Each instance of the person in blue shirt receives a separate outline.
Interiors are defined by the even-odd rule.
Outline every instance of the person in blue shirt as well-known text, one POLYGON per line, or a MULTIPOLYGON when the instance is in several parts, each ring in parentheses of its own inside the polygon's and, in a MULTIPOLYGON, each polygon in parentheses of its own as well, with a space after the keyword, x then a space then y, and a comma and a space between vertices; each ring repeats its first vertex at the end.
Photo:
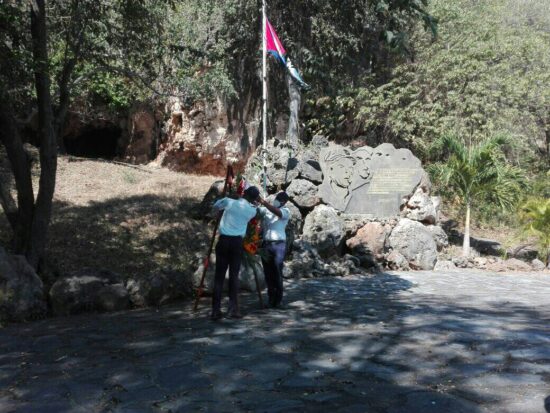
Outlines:
POLYGON ((229 317, 234 318, 242 318, 239 308, 238 300, 239 282, 239 274, 243 252, 243 238, 246 233, 248 222, 257 215, 256 203, 258 202, 260 193, 257 187, 251 186, 244 191, 243 197, 239 199, 223 198, 214 203, 214 210, 223 211, 219 229, 220 235, 215 249, 216 257, 215 276, 212 301, 212 310, 211 319, 215 321, 222 317, 221 306, 221 296, 226 272, 229 267, 229 317))
POLYGON ((285 206, 289 199, 287 192, 279 192, 276 196, 273 205, 261 198, 259 212, 262 219, 263 241, 263 248, 265 252, 262 256, 262 262, 268 291, 269 303, 271 307, 277 307, 281 305, 283 294, 283 264, 286 252, 286 227, 289 221, 291 213, 289 209, 285 206))

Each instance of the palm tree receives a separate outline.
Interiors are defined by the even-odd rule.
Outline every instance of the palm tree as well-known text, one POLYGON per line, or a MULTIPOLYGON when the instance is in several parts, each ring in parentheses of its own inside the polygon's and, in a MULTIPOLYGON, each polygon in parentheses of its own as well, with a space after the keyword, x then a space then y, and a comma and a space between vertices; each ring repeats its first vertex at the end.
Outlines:
POLYGON ((528 200, 521 206, 519 215, 525 234, 535 236, 538 240, 539 257, 547 264, 548 264, 550 256, 550 198, 532 198, 528 200))
POLYGON ((476 203, 485 201, 490 202, 502 209, 512 209, 521 196, 521 188, 525 183, 525 179, 520 169, 507 163, 502 148, 511 141, 505 136, 499 135, 488 138, 476 144, 468 144, 454 135, 444 135, 435 141, 429 149, 432 154, 442 156, 445 160, 428 165, 428 170, 436 182, 447 192, 454 193, 465 207, 466 212, 464 227, 463 255, 468 256, 470 252, 470 229, 471 209, 476 203))

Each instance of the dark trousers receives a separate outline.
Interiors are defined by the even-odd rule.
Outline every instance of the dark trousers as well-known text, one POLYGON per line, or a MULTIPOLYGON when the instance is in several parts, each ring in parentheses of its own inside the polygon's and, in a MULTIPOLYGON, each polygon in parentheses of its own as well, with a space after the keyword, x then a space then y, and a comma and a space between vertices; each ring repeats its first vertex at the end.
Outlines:
POLYGON ((213 312, 217 312, 221 311, 221 300, 226 271, 229 267, 229 291, 230 307, 231 311, 238 311, 239 274, 243 251, 243 238, 238 236, 232 236, 220 235, 215 251, 216 253, 216 262, 214 286, 213 293, 212 308, 213 312))
POLYGON ((267 286, 268 290, 269 302, 272 306, 276 306, 281 303, 283 296, 283 266, 286 250, 286 241, 265 241, 263 245, 265 253, 262 257, 262 262, 267 286))

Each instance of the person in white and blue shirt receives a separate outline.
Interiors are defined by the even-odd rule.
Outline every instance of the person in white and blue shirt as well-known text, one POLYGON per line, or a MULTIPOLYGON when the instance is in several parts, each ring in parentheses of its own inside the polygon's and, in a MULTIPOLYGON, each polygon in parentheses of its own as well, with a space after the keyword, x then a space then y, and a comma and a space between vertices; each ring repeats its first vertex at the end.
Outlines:
POLYGON ((221 306, 221 300, 223 285, 226 273, 229 267, 229 316, 233 318, 241 318, 238 301, 239 281, 239 274, 243 252, 243 238, 246 233, 248 222, 257 215, 257 208, 255 204, 258 202, 260 193, 257 187, 251 186, 244 191, 243 197, 239 199, 223 198, 215 202, 213 208, 218 211, 223 211, 219 229, 220 235, 215 249, 216 259, 215 277, 212 301, 212 320, 218 320, 222 317, 221 306))
POLYGON ((263 199, 259 199, 262 206, 258 209, 262 218, 263 245, 264 253, 262 256, 262 261, 268 292, 270 307, 277 307, 281 305, 283 294, 283 264, 286 253, 286 227, 289 221, 291 214, 289 209, 285 206, 289 199, 287 192, 278 192, 272 205, 263 199))

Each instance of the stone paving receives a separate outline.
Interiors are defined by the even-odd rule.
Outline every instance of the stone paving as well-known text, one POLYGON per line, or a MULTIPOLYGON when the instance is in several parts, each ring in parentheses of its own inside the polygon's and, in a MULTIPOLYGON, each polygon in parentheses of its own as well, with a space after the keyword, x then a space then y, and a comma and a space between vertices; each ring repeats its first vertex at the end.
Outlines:
POLYGON ((207 319, 209 301, 205 299, 198 314, 193 314, 190 302, 154 309, 52 319, 21 325, 13 325, 0 330, 0 412, 361 412, 402 413, 550 412, 550 273, 496 274, 466 271, 442 272, 412 272, 297 281, 287 284, 287 309, 259 310, 255 295, 243 295, 245 319, 213 323, 207 319))

